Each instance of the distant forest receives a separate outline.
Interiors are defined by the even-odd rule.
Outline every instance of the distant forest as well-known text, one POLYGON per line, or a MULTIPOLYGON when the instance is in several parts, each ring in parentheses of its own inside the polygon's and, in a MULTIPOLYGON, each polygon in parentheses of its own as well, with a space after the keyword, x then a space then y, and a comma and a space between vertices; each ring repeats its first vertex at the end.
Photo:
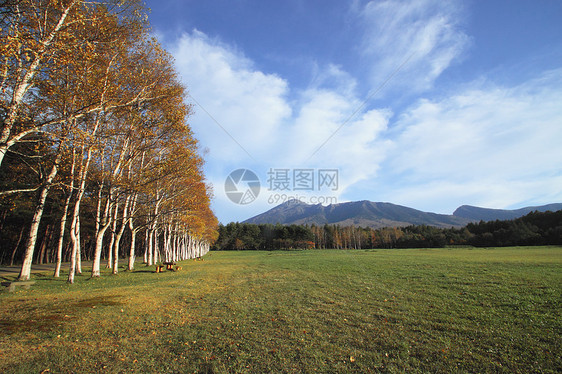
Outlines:
POLYGON ((383 248, 436 248, 450 246, 472 246, 479 247, 529 245, 562 245, 562 210, 555 212, 532 212, 520 218, 512 220, 471 223, 462 228, 443 229, 425 225, 376 229, 350 226, 328 225, 298 225, 231 223, 219 226, 219 237, 212 248, 214 250, 278 250, 301 249, 360 249, 383 248))

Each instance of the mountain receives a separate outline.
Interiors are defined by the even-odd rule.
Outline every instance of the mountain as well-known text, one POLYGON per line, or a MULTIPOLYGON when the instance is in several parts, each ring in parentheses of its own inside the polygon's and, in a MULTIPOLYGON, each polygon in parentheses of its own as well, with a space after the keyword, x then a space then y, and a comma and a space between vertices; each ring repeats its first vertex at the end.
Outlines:
POLYGON ((521 217, 531 212, 536 211, 542 212, 549 211, 555 211, 562 210, 562 203, 556 203, 540 206, 533 206, 512 210, 493 209, 464 205, 458 208, 454 211, 453 215, 457 217, 466 218, 472 221, 478 221, 509 220, 521 217))
POLYGON ((363 201, 334 204, 328 206, 316 205, 309 205, 296 200, 284 203, 266 212, 244 221, 245 223, 298 224, 314 224, 318 225, 329 224, 338 224, 344 226, 352 225, 375 228, 388 227, 393 227, 424 224, 439 227, 462 227, 471 221, 467 218, 426 212, 403 206, 382 202, 363 201))
POLYGON ((542 211, 554 211, 562 209, 562 204, 552 204, 536 207, 528 207, 515 210, 503 210, 482 208, 464 205, 455 210, 454 215, 449 215, 426 212, 403 206, 384 202, 358 201, 335 204, 327 206, 306 204, 297 200, 291 200, 247 220, 243 223, 266 224, 314 224, 318 225, 331 224, 337 224, 343 226, 351 225, 376 228, 387 227, 396 227, 412 225, 427 225, 444 228, 449 227, 462 227, 469 223, 482 220, 486 221, 500 219, 500 220, 517 218, 535 210, 542 211))

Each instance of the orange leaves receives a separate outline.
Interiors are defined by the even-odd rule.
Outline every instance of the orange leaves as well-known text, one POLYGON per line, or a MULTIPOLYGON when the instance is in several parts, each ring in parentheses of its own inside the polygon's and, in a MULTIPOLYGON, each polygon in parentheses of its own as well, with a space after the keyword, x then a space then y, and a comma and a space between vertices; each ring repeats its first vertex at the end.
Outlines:
MULTIPOLYGON (((75 195, 75 215, 79 213, 82 196, 91 209, 100 212, 96 236, 100 231, 100 221, 120 220, 121 229, 128 223, 131 230, 160 230, 159 224, 174 228, 175 232, 192 236, 205 244, 199 243, 198 253, 205 252, 201 248, 216 238, 217 220, 210 208, 211 191, 203 175, 203 160, 199 153, 197 141, 185 120, 193 110, 185 101, 185 89, 179 81, 170 55, 149 35, 142 0, 109 0, 101 2, 78 0, 21 0, 3 5, 0 23, 0 90, 2 94, 0 106, 6 115, 0 126, 0 165, 9 148, 32 137, 38 147, 27 146, 25 153, 47 159, 53 152, 62 159, 58 179, 62 184, 80 181, 80 195, 75 195)), ((15 170, 18 178, 26 173, 15 170)))

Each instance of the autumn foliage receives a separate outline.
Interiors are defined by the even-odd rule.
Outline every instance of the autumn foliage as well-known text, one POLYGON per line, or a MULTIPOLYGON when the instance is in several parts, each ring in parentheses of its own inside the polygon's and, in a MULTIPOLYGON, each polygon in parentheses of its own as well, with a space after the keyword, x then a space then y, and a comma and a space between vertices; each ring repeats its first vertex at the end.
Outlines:
MULTIPOLYGON (((0 261, 7 262, 23 259, 20 280, 28 279, 32 261, 40 262, 70 260, 69 282, 81 268, 81 259, 93 259, 92 276, 99 276, 102 258, 117 273, 119 257, 129 256, 128 268, 133 269, 135 257, 142 255, 149 265, 164 260, 179 260, 203 255, 217 236, 217 221, 210 207, 211 191, 203 175, 203 162, 198 145, 186 121, 193 109, 185 101, 186 91, 179 81, 171 57, 149 34, 145 8, 136 0, 85 1, 81 0, 16 0, 2 2, 0 16, 0 214, 0 261)), ((59 277, 60 265, 54 274, 59 277)))

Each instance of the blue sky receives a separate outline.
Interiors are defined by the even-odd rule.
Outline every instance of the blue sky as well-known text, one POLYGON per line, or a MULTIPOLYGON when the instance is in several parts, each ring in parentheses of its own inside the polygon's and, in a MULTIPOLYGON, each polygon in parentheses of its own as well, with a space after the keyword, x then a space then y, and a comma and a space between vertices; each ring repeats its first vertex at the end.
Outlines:
MULTIPOLYGON (((153 33, 174 57, 177 69, 189 93, 188 101, 194 105, 194 113, 188 120, 203 149, 207 149, 205 175, 214 188, 213 210, 221 222, 241 221, 271 208, 291 196, 308 203, 365 200, 390 202, 428 211, 451 214, 461 204, 507 209, 562 201, 562 22, 562 1, 457 1, 423 0, 408 1, 262 0, 149 0, 153 33), (231 202, 225 191, 225 180, 236 169, 249 169, 257 175, 262 186, 256 200, 244 205, 231 202), (337 185, 320 186, 318 177, 326 170, 337 170, 337 185)), ((244 191, 253 186, 242 180, 232 188, 244 191)))

